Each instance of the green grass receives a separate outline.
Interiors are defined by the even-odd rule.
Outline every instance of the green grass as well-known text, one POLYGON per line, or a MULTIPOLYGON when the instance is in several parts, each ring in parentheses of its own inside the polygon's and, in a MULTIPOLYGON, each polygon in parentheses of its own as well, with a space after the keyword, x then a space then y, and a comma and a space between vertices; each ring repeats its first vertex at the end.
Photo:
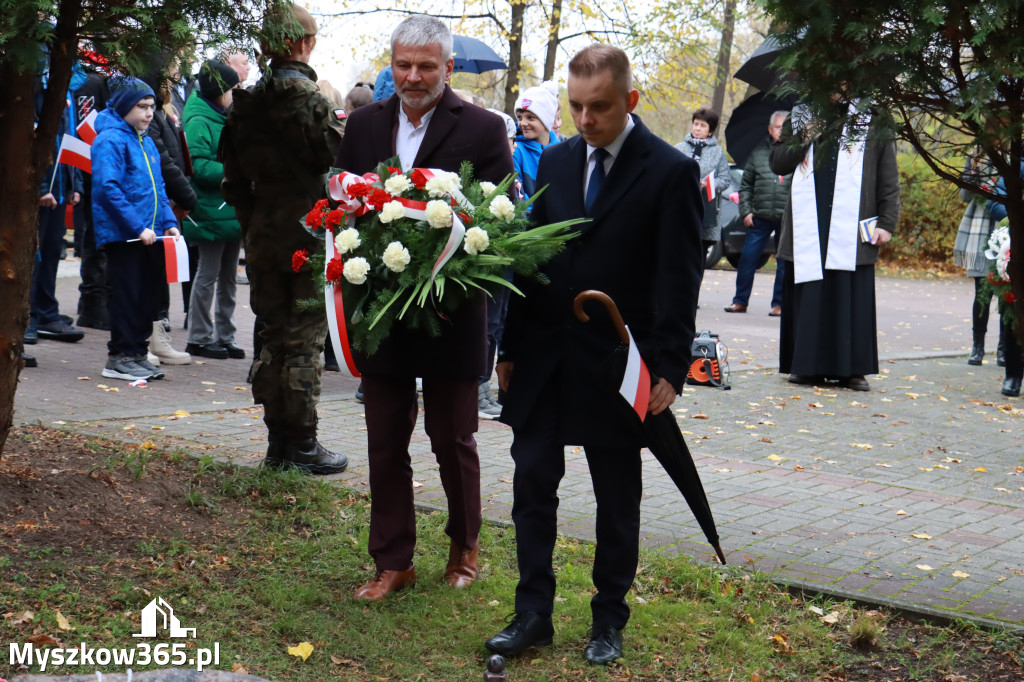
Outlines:
MULTIPOLYGON (((356 493, 297 474, 230 468, 206 459, 174 464, 195 470, 183 501, 226 521, 235 519, 232 531, 194 543, 178 538, 136 541, 120 556, 89 555, 86 566, 61 560, 62 550, 42 551, 18 564, 1 561, 0 613, 35 612, 30 628, 12 626, 10 616, 0 620, 0 640, 22 642, 33 632, 53 634, 70 647, 84 641, 96 647, 133 647, 141 608, 158 595, 170 603, 184 626, 197 628, 196 647, 221 646, 220 670, 240 665, 253 674, 273 680, 480 680, 487 655, 482 641, 502 628, 512 608, 516 581, 514 531, 489 525, 482 530, 481 579, 468 590, 456 591, 441 583, 447 552, 443 513, 420 514, 416 566, 420 584, 375 605, 353 601, 350 593, 371 574, 366 548, 368 501, 356 493), (304 662, 286 651, 301 642, 311 642, 315 652, 304 662), (58 630, 57 612, 71 620, 72 632, 58 630)), ((1021 640, 963 624, 948 628, 914 626, 888 616, 819 598, 812 605, 840 616, 837 625, 825 625, 806 603, 760 576, 729 567, 702 565, 661 553, 644 552, 629 603, 633 614, 624 637, 625 659, 608 669, 587 666, 581 656, 590 624, 592 545, 561 537, 554 552, 558 582, 554 646, 533 650, 509 664, 511 680, 588 679, 697 680, 816 680, 832 671, 867 666, 880 657, 910 675, 893 679, 939 679, 975 658, 993 655, 1019 663, 1021 640)), ((134 475, 145 475, 150 458, 136 458, 134 475)), ((13 677, 5 658, 0 658, 0 677, 13 677)), ((59 669, 55 673, 92 671, 59 669)))

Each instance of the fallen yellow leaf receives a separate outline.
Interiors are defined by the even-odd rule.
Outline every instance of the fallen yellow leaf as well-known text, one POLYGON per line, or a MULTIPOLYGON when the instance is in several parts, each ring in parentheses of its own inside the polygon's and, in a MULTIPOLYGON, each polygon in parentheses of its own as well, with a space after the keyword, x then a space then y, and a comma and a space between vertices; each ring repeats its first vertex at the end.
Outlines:
POLYGON ((314 646, 307 642, 303 642, 296 646, 288 648, 288 653, 293 656, 298 657, 305 661, 307 660, 314 650, 314 646))
POLYGON ((874 447, 870 444, 864 443, 850 443, 851 446, 863 449, 871 449, 874 447))
POLYGON ((955 570, 952 575, 956 578, 967 578, 971 576, 967 573, 963 572, 959 570, 955 570))
POLYGON ((932 539, 932 536, 929 535, 925 533, 915 533, 911 536, 920 539, 926 539, 924 540, 932 539))
POLYGON ((767 457, 767 459, 774 461, 786 461, 787 458, 781 457, 777 455, 773 454, 772 454, 767 457))
POLYGON ((922 571, 930 571, 934 570, 932 567, 926 564, 919 564, 915 566, 917 567, 916 568, 922 571))
POLYGON ((984 467, 977 467, 975 470, 975 471, 985 473, 987 473, 988 470, 984 467))
POLYGON ((56 618, 58 627, 62 630, 71 630, 72 628, 69 622, 65 616, 58 610, 55 613, 56 618))
POLYGON ((217 382, 209 381, 202 381, 201 384, 204 385, 216 385, 217 382))
POLYGON ((901 509, 896 512, 896 515, 900 515, 905 516, 909 514, 904 510, 901 509))
POLYGON ((174 413, 175 416, 183 417, 187 417, 191 416, 189 412, 184 410, 176 410, 174 413))

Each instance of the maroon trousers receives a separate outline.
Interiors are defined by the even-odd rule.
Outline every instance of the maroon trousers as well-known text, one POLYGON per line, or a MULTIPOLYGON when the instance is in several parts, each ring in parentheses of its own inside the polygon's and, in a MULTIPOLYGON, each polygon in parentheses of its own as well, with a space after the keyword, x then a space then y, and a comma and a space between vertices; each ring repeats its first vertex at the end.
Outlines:
MULTIPOLYGON (((364 405, 368 436, 368 455, 370 472, 371 514, 368 548, 378 570, 406 570, 412 567, 416 538, 413 480, 409 444, 417 420, 418 404, 414 377, 378 376, 363 376, 364 405)), ((439 467, 441 481, 447 497, 449 517, 445 532, 459 547, 476 547, 481 524, 480 467, 474 434, 478 427, 478 379, 425 377, 423 381, 425 428, 439 467)))

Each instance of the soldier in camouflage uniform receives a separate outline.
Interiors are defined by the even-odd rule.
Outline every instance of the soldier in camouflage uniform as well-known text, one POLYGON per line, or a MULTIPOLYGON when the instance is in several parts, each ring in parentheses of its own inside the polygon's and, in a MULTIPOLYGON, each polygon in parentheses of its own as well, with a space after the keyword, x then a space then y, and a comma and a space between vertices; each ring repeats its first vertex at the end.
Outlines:
POLYGON ((264 406, 269 444, 264 465, 275 468, 297 467, 311 474, 341 473, 347 466, 347 456, 327 450, 317 440, 317 405, 321 391, 322 353, 328 325, 323 311, 305 311, 295 306, 298 300, 322 296, 307 271, 292 272, 291 255, 300 248, 312 253, 325 246, 302 228, 304 216, 324 194, 326 175, 340 143, 342 130, 332 104, 317 90, 317 76, 307 63, 316 41, 317 25, 304 8, 293 6, 270 24, 282 28, 269 32, 263 50, 271 59, 269 71, 251 92, 238 89, 222 135, 220 153, 224 168, 223 198, 234 207, 243 232, 252 309, 266 325, 260 336, 264 346, 250 373, 254 400, 264 406))

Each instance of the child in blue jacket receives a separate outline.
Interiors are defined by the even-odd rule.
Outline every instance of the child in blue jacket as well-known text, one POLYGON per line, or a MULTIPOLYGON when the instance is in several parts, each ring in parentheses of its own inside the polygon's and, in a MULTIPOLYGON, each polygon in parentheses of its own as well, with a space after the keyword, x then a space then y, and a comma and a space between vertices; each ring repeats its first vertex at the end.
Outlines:
POLYGON ((155 111, 155 97, 151 88, 138 79, 123 77, 111 81, 111 97, 96 121, 97 137, 92 146, 93 196, 92 206, 96 245, 106 250, 110 290, 108 302, 111 328, 107 363, 102 373, 104 377, 131 381, 163 378, 164 374, 147 360, 148 344, 157 303, 156 293, 165 275, 163 248, 157 237, 178 235, 177 223, 164 188, 156 145, 145 135, 155 111))
POLYGON ((550 144, 551 134, 558 106, 556 98, 544 87, 532 87, 524 90, 515 105, 515 112, 522 134, 517 137, 513 157, 514 166, 522 185, 524 198, 531 198, 537 190, 536 181, 537 166, 542 152, 550 144))

